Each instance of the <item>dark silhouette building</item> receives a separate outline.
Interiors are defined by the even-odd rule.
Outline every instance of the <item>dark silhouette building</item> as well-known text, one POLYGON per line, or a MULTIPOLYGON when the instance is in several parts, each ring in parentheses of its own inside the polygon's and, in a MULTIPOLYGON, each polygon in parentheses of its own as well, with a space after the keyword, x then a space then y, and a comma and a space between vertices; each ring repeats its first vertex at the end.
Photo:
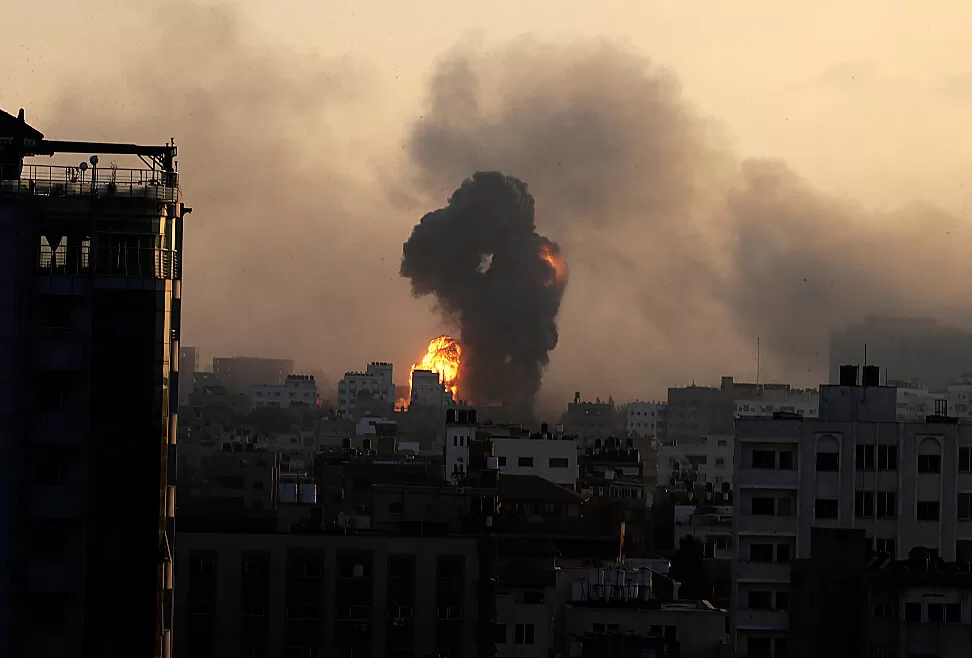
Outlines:
POLYGON ((180 340, 182 219, 191 210, 182 206, 173 145, 150 147, 121 144, 51 141, 25 123, 22 109, 18 118, 0 111, 0 442, 0 636, 0 656, 168 657, 172 611, 172 552, 174 497, 170 448, 175 442, 180 340), (23 159, 63 153, 80 153, 85 161, 74 168, 23 159), (99 160, 119 155, 140 156, 145 168, 125 170, 99 160))

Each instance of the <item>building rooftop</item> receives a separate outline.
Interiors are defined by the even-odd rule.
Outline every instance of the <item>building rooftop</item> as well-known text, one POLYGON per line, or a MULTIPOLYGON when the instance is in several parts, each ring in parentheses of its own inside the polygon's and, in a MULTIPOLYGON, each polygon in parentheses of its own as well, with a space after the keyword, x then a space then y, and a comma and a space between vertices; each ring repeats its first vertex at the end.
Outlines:
POLYGON ((497 494, 501 500, 528 500, 557 503, 574 504, 579 504, 584 501, 585 497, 536 475, 514 475, 500 474, 497 484, 497 494))

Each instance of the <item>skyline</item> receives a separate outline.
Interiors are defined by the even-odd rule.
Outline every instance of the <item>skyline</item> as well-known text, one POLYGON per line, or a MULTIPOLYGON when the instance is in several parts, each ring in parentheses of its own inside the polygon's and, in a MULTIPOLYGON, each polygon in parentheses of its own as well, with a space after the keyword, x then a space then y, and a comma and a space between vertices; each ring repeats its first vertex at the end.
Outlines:
MULTIPOLYGON (((842 26, 827 2, 804 29, 829 26, 830 51, 813 63, 812 38, 797 39, 782 21, 778 33, 753 40, 747 49, 742 36, 755 9, 738 9, 733 20, 708 7, 692 24, 675 9, 644 8, 653 22, 643 39, 618 34, 637 17, 566 10, 540 28, 536 5, 519 18, 521 25, 495 25, 470 12, 464 19, 444 14, 433 39, 409 38, 396 8, 371 30, 386 36, 389 47, 415 42, 415 51, 400 57, 400 84, 389 84, 392 58, 366 41, 350 44, 364 30, 374 6, 359 4, 359 16, 335 4, 332 28, 321 28, 321 42, 339 31, 347 34, 317 51, 308 48, 309 32, 323 14, 308 9, 300 29, 291 18, 261 21, 250 4, 239 10, 200 10, 196 4, 166 5, 161 15, 115 8, 108 26, 154 24, 159 33, 133 39, 84 37, 90 56, 71 57, 99 72, 94 83, 72 75, 67 54, 78 51, 72 39, 62 39, 58 26, 81 8, 53 2, 53 36, 40 53, 33 46, 28 63, 16 44, 0 46, 6 60, 29 64, 0 78, 0 107, 15 113, 23 105, 30 123, 53 138, 163 143, 173 132, 186 168, 183 172, 196 209, 187 226, 186 341, 211 353, 292 356, 333 376, 376 358, 406 365, 421 357, 428 339, 453 329, 440 323, 427 301, 411 299, 407 283, 397 276, 403 243, 418 218, 439 206, 476 168, 522 176, 537 200, 537 229, 563 246, 572 271, 559 318, 561 344, 553 352, 541 395, 564 399, 582 381, 594 394, 643 398, 672 385, 753 371, 756 336, 761 336, 765 377, 815 385, 827 380, 825 352, 815 371, 778 353, 813 352, 814 318, 784 316, 781 322, 762 322, 761 307, 793 301, 756 290, 771 271, 794 276, 820 261, 800 258, 850 244, 821 262, 874 249, 871 266, 854 266, 809 295, 842 322, 902 307, 968 326, 961 303, 967 269, 957 245, 966 234, 970 190, 960 184, 972 160, 972 129, 958 119, 972 105, 972 87, 954 60, 947 61, 956 14, 926 20, 924 30, 905 9, 866 14, 864 5, 844 12, 842 26), (559 151, 559 162, 530 154, 567 143, 555 130, 522 149, 524 135, 555 125, 565 106, 593 127, 624 127, 623 140, 611 134, 559 151), (757 229, 749 252, 778 256, 783 262, 732 259, 726 240, 757 229), (676 130, 635 132, 646 116, 619 111, 652 99, 662 99, 656 123, 676 130), (767 181, 802 205, 781 225, 782 207, 763 203, 759 186, 767 181), (880 308, 861 308, 857 315, 843 284, 862 280, 880 308), (526 103, 554 99, 531 114, 489 104, 501 95, 526 103), (709 42, 736 42, 717 69, 712 53, 690 53, 709 42), (416 136, 429 126, 446 129, 430 152, 416 136), (444 77, 466 64, 485 88, 444 77), (452 104, 459 89, 481 112, 471 118, 452 104), (481 41, 463 40, 463 23, 482 19, 481 41), (659 197, 648 194, 685 184, 683 195, 652 206, 659 197), (116 64, 107 53, 128 41, 115 58, 128 73, 114 81, 109 73, 116 64), (754 66, 761 48, 778 47, 779 60, 754 66), (750 287, 724 288, 730 273, 748 275, 750 287), (589 23, 578 42, 555 34, 589 23), (786 158, 787 165, 746 162, 746 157, 786 158), (566 61, 598 73, 588 78, 563 65, 566 61), (603 169, 592 168, 578 153, 602 158, 603 169), (629 175, 654 163, 654 177, 629 175), (679 259, 659 256, 691 244, 679 259), (662 141, 686 129, 687 142, 662 141), (933 204, 942 210, 908 208, 911 202, 933 204), (832 242, 826 232, 856 228, 832 242), (679 276, 703 279, 690 285, 672 283, 679 276), (795 344, 773 346, 773 336, 785 336, 795 344), (564 191, 589 193, 590 205, 564 191), (677 221, 640 223, 641 215, 677 221), (596 150, 631 143, 631 151, 596 150), (922 246, 936 258, 913 258, 922 246), (861 50, 874 49, 871 61, 862 63, 861 50), (725 198, 738 205, 724 218, 725 198), (280 37, 288 28, 295 52, 280 37), (696 250, 698 236, 715 244, 696 250)), ((436 3, 414 10, 416 22, 436 3)))

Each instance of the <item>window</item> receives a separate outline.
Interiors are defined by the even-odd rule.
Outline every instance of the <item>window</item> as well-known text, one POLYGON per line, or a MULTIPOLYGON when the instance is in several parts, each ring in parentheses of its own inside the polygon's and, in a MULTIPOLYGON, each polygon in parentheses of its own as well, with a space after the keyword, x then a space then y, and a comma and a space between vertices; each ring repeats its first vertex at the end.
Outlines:
POLYGON ((961 520, 972 520, 972 493, 963 492, 958 494, 958 518, 961 520))
POLYGON ((917 521, 937 521, 939 518, 939 501, 917 501, 917 521))
POLYGON ((750 555, 749 560, 752 562, 773 562, 773 544, 759 544, 755 543, 750 545, 750 555))
POLYGON ((770 658, 771 654, 771 639, 767 637, 749 637, 747 643, 747 654, 748 658, 770 658))
POLYGON ((778 658, 784 658, 787 654, 787 638, 777 638, 774 640, 775 650, 775 656, 778 658))
POLYGON ((945 621, 948 623, 961 623, 961 604, 957 603, 945 603, 945 621))
POLYGON ((777 516, 792 516, 794 515, 792 499, 787 497, 780 497, 778 499, 777 516))
POLYGON ((543 591, 527 591, 523 593, 522 602, 525 604, 543 604, 545 599, 543 591))
POLYGON ((835 499, 827 499, 819 498, 815 500, 815 519, 838 519, 838 501, 835 499))
POLYGON ((771 469, 775 468, 775 453, 770 450, 752 450, 752 468, 771 469))
POLYGON ((760 609, 765 610, 772 609, 771 600, 771 591, 761 591, 757 590, 748 592, 748 609, 760 609))
POLYGON ((505 467, 507 464, 507 460, 506 456, 502 456, 498 457, 498 465, 501 467, 505 467))
POLYGON ((959 472, 966 473, 972 472, 972 447, 959 447, 959 472))
POLYGON ((514 643, 518 645, 534 645, 534 624, 515 624, 514 643))
POLYGON ((873 445, 856 445, 856 470, 861 471, 874 470, 874 465, 875 451, 873 445))
POLYGON ((754 497, 752 500, 752 515, 774 515, 775 511, 775 499, 771 497, 754 497))
POLYGON ((833 472, 839 470, 839 453, 835 452, 817 452, 816 459, 816 470, 822 472, 833 472))
POLYGON ((873 606, 873 616, 876 618, 893 618, 895 605, 893 601, 876 601, 873 606))
POLYGON ((896 516, 896 492, 878 492, 877 497, 877 516, 880 518, 892 518, 896 516))
POLYGON ((790 560, 790 544, 779 544, 776 546, 777 556, 777 563, 788 563, 790 560))
POLYGON ((788 610, 788 592, 784 591, 776 591, 776 604, 775 609, 777 610, 784 611, 788 610))
POLYGON ((720 447, 727 447, 727 440, 718 440, 717 444, 719 448, 720 447))
POLYGON ((394 501, 389 503, 389 513, 394 514, 399 514, 403 513, 404 509, 404 505, 402 501, 394 501))
POLYGON ((782 470, 795 470, 795 453, 792 451, 781 451, 779 454, 779 468, 782 470))
POLYGON ((868 518, 873 516, 874 512, 874 492, 870 491, 857 491, 855 495, 855 516, 858 518, 868 518))
POLYGON ((532 457, 518 457, 517 463, 519 467, 533 467, 533 463, 534 461, 532 457))
POLYGON ((894 559, 896 555, 896 544, 894 539, 888 538, 877 538, 875 543, 876 551, 889 554, 894 559))
POLYGON ((894 471, 897 470, 897 446, 889 445, 880 445, 878 448, 878 470, 894 471))
POLYGON ((496 644, 506 644, 507 640, 506 623, 493 623, 493 642, 496 644))
POLYGON ((910 623, 917 623, 921 621, 921 602, 906 602, 904 609, 904 621, 910 623))
POLYGON ((719 457, 715 458, 715 465, 718 466, 724 466, 725 464, 725 459, 723 458, 717 458, 719 457))
POLYGON ((603 623, 594 623, 592 627, 592 632, 595 633, 605 633, 605 627, 603 623))
POLYGON ((569 464, 568 458, 563 458, 551 457, 548 461, 548 466, 551 468, 567 468, 569 464))
POLYGON ((918 473, 940 473, 941 467, 941 459, 939 455, 918 454, 918 473))
POLYGON ((258 480, 253 482, 252 487, 255 490, 264 490, 265 486, 265 485, 264 481, 260 480, 258 480))
POLYGON ((928 615, 928 621, 932 623, 943 623, 945 620, 945 616, 944 605, 939 603, 929 603, 927 607, 928 615))

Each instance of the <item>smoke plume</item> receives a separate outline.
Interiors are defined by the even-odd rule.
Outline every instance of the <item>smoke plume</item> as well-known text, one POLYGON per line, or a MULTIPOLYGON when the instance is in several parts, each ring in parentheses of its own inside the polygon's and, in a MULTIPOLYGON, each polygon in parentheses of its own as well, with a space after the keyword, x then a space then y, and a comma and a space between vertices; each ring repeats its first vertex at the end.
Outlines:
POLYGON ((558 344, 556 318, 566 283, 566 267, 558 246, 536 232, 534 220, 534 200, 521 180, 495 172, 478 172, 462 184, 452 195, 447 206, 425 215, 404 244, 401 275, 409 279, 415 296, 434 295, 443 314, 458 327, 462 354, 459 378, 460 397, 481 404, 507 402, 516 410, 530 413, 550 351, 558 344))
POLYGON ((546 378, 562 402, 573 381, 601 395, 661 393, 661 386, 716 381, 721 373, 753 378, 756 339, 761 338, 763 377, 815 385, 827 379, 827 333, 869 314, 968 317, 959 284, 972 270, 958 248, 971 236, 967 226, 924 206, 881 216, 819 191, 779 161, 738 159, 716 124, 702 117, 682 96, 675 78, 640 55, 610 44, 541 45, 528 39, 489 51, 454 51, 443 58, 430 85, 426 112, 413 125, 409 147, 417 187, 434 194, 458 171, 495 168, 527 181, 544 210, 539 226, 571 254, 571 288, 560 317, 561 341, 546 378))

